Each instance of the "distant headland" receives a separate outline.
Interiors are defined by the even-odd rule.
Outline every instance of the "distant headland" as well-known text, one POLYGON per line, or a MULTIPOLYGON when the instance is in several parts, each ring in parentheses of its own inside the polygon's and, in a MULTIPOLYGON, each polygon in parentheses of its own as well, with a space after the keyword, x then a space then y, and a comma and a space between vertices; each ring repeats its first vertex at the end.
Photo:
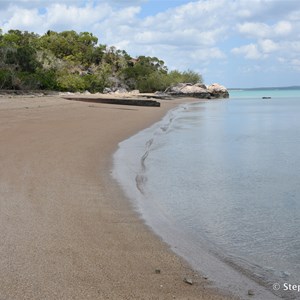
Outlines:
POLYGON ((205 98, 225 98, 229 96, 228 92, 225 87, 216 84, 206 87, 203 83, 202 75, 191 70, 182 71, 176 70, 169 71, 164 61, 156 57, 144 56, 132 57, 124 50, 98 43, 98 38, 91 33, 71 31, 56 32, 49 30, 42 36, 32 32, 16 30, 10 30, 3 34, 0 28, 0 62, 1 67, 0 74, 0 91, 40 91, 104 93, 121 93, 135 91, 146 93, 163 92, 167 90, 169 95, 180 96, 189 96, 205 98))

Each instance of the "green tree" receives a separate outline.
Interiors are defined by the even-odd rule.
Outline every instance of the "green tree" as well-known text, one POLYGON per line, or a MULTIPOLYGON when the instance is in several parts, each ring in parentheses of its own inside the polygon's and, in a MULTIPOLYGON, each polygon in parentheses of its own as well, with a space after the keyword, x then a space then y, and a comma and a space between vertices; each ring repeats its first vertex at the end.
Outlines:
POLYGON ((87 32, 76 33, 76 32, 72 30, 70 31, 65 31, 58 33, 53 31, 49 31, 44 35, 40 38, 39 45, 41 49, 47 49, 52 51, 56 57, 68 61, 79 63, 84 65, 88 65, 93 62, 94 57, 94 53, 98 39, 98 38, 87 32))
POLYGON ((57 85, 59 89, 59 90, 64 91, 76 92, 77 91, 84 91, 86 88, 86 83, 82 76, 75 74, 65 74, 61 73, 63 74, 59 74, 57 80, 57 85))
POLYGON ((192 84, 199 83, 203 83, 203 79, 201 75, 191 70, 187 70, 187 71, 182 72, 182 81, 186 83, 194 83, 192 84))
POLYGON ((13 30, 9 30, 7 33, 2 36, 2 45, 8 47, 12 47, 16 48, 24 46, 29 46, 36 47, 37 42, 39 37, 40 36, 34 33, 31 33, 27 31, 13 30))
POLYGON ((13 89, 26 89, 30 88, 47 89, 53 89, 65 91, 79 91, 88 90, 94 92, 103 91, 104 87, 128 87, 132 89, 138 89, 142 92, 152 92, 158 90, 163 90, 169 86, 182 82, 194 83, 203 81, 201 75, 190 70, 182 72, 176 70, 169 72, 164 62, 157 57, 143 56, 133 59, 126 51, 104 45, 98 43, 98 38, 88 32, 77 32, 72 30, 57 32, 49 30, 42 36, 27 31, 11 30, 4 34, 0 28, 0 88, 13 89))
MULTIPOLYGON (((132 88, 138 89, 142 92, 150 92, 154 90, 156 85, 160 85, 160 80, 167 74, 168 70, 163 61, 155 57, 139 56, 134 62, 123 70, 124 77, 128 85, 132 88)), ((160 90, 157 87, 156 90, 160 90)))
POLYGON ((36 43, 38 39, 38 35, 25 31, 23 32, 19 30, 10 30, 5 34, 0 33, 0 64, 1 68, 0 85, 1 88, 14 89, 23 89, 37 85, 32 83, 36 81, 33 75, 40 66, 36 56, 36 43))

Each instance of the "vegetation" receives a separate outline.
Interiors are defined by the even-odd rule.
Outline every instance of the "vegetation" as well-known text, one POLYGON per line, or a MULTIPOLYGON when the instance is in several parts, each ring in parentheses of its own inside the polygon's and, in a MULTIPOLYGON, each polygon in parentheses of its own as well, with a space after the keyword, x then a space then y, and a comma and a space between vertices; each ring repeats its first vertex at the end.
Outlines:
POLYGON ((36 89, 67 91, 79 91, 102 92, 105 87, 114 88, 138 89, 142 92, 162 91, 171 85, 183 82, 197 83, 202 81, 201 75, 189 70, 185 72, 173 71, 169 72, 163 61, 155 57, 140 56, 134 59, 125 51, 97 43, 99 39, 91 33, 86 32, 64 31, 59 33, 50 30, 42 36, 25 31, 11 30, 4 34, 0 29, 0 89, 11 89, 15 90, 36 89))

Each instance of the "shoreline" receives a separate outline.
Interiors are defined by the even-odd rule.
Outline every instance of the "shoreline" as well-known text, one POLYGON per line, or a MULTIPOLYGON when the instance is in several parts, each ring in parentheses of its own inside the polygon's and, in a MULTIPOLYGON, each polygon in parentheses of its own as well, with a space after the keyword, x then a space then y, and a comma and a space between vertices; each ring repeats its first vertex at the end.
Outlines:
POLYGON ((0 189, 1 193, 0 228, 1 241, 0 250, 0 281, 1 291, 0 298, 7 299, 186 299, 234 299, 223 296, 185 262, 171 251, 169 246, 155 235, 142 221, 111 176, 112 155, 120 142, 159 120, 173 107, 186 100, 182 99, 162 101, 162 108, 112 106, 105 104, 74 102, 55 97, 9 99, 5 97, 0 97, 0 142, 2 146, 0 150, 0 189), (189 285, 183 281, 184 277, 191 278, 195 284, 189 285), (155 273, 159 268, 160 274, 155 273))
MULTIPOLYGON (((191 232, 183 230, 181 227, 164 208, 160 201, 164 202, 159 191, 152 190, 150 184, 154 180, 146 170, 158 159, 156 152, 161 147, 165 147, 161 143, 166 139, 165 135, 171 127, 171 131, 179 125, 173 124, 182 111, 189 111, 193 103, 186 102, 170 110, 169 110, 163 119, 122 142, 114 156, 114 163, 113 176, 118 182, 131 202, 137 212, 153 232, 170 246, 173 252, 177 254, 189 263, 192 268, 211 280, 219 288, 224 291, 242 299, 249 297, 248 291, 251 291, 251 298, 260 300, 269 299, 277 299, 279 298, 270 291, 265 283, 257 278, 247 270, 233 260, 229 260, 222 250, 212 246, 209 240, 197 235, 192 238, 191 232), (145 165, 145 160, 148 160, 145 165)), ((170 190, 170 184, 165 187, 170 190)), ((157 170, 157 164, 153 167, 157 170)), ((172 191, 170 195, 172 198, 172 191)))

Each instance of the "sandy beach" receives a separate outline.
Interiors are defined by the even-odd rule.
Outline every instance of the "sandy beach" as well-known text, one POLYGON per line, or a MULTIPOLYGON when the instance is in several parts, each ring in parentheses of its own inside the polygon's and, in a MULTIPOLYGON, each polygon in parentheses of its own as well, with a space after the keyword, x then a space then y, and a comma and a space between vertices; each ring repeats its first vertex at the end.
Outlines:
POLYGON ((0 99, 0 283, 0 300, 39 299, 228 299, 210 286, 207 280, 195 272, 162 241, 144 225, 135 212, 115 181, 111 178, 112 155, 121 141, 161 119, 168 110, 185 100, 161 101, 161 107, 141 107, 91 103, 66 100, 59 96, 45 97, 15 97, 9 98, 3 95, 0 99), (193 286, 184 282, 184 277, 193 279, 193 286))

